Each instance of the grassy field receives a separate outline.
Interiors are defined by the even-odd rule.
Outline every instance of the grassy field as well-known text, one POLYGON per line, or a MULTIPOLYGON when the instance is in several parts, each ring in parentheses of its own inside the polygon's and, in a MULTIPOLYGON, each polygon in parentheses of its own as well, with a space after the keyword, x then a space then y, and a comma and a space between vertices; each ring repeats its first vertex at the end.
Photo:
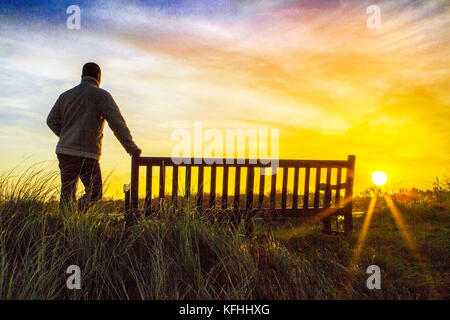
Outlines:
POLYGON ((0 299, 449 299, 450 241, 450 182, 438 182, 427 190, 403 190, 391 196, 402 214, 418 252, 409 250, 392 217, 391 212, 382 198, 378 199, 366 241, 359 258, 355 260, 355 249, 371 196, 370 190, 355 198, 355 211, 364 213, 354 216, 355 232, 349 236, 321 234, 322 225, 306 226, 291 223, 269 227, 260 220, 254 218, 255 231, 251 237, 245 237, 245 221, 237 224, 231 219, 222 219, 220 213, 197 214, 193 206, 188 205, 178 214, 171 207, 165 208, 157 215, 140 221, 131 228, 125 228, 120 201, 102 201, 82 215, 75 210, 59 212, 55 185, 58 181, 58 175, 44 168, 34 167, 21 174, 11 172, 0 176, 0 299), (374 263, 382 269, 381 290, 369 290, 366 286, 366 267, 374 263), (66 285, 66 267, 76 264, 81 268, 82 290, 67 290, 66 285))

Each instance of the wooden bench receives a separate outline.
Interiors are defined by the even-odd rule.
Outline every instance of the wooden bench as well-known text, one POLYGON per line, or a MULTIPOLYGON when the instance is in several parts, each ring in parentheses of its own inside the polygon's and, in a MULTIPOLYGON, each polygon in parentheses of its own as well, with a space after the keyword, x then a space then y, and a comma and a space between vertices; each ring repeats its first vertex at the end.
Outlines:
POLYGON ((265 160, 243 159, 216 159, 194 158, 187 159, 164 157, 133 157, 131 167, 131 185, 124 189, 125 193, 125 220, 130 224, 139 213, 150 214, 152 210, 152 190, 157 187, 152 182, 154 167, 159 171, 158 196, 158 204, 162 201, 171 201, 175 206, 179 200, 180 179, 184 190, 184 198, 196 197, 197 210, 216 208, 223 210, 234 210, 259 212, 277 218, 312 216, 323 222, 323 229, 325 233, 332 233, 331 217, 344 216, 344 221, 342 231, 349 234, 352 230, 352 208, 355 156, 351 155, 345 160, 290 160, 282 159, 278 161, 278 169, 274 175, 265 175, 259 174, 261 169, 270 170, 271 162, 265 160), (146 167, 146 183, 145 198, 143 208, 139 209, 138 193, 139 189, 139 167, 146 167), (219 202, 216 191, 217 181, 217 174, 219 167, 221 172, 222 191, 219 202), (209 201, 205 204, 204 197, 206 189, 205 168, 209 170, 209 201), (196 195, 191 190, 193 168, 197 168, 197 182, 196 195), (288 193, 288 178, 290 169, 293 174, 292 194, 288 193), (241 192, 241 171, 246 171, 245 192, 241 192), (228 192, 230 180, 234 180, 234 192, 230 202, 228 192), (281 174, 281 193, 277 204, 277 179, 281 174), (170 181, 166 181, 166 172, 170 166, 172 171, 171 188, 170 181), (265 191, 266 179, 270 179, 270 188, 268 198, 265 191), (259 179, 259 190, 255 193, 254 186, 259 179), (290 205, 286 205, 288 196, 292 198, 290 205), (234 177, 230 177, 230 170, 234 170, 234 177), (167 185, 172 192, 166 193, 167 185), (255 170, 259 171, 255 180, 255 170), (345 181, 341 181, 345 171, 345 181), (299 176, 301 170, 302 182, 299 176), (243 195, 245 201, 240 201, 243 195), (302 195, 299 188, 303 188, 302 195), (182 169, 183 175, 179 174, 182 169))

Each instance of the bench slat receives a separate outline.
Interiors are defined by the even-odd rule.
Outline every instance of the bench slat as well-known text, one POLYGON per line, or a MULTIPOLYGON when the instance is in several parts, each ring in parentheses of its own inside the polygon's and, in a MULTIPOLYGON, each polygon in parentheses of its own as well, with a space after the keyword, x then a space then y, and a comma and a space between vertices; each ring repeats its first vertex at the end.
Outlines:
POLYGON ((310 167, 306 167, 308 168, 305 168, 305 174, 304 191, 303 208, 306 209, 309 207, 309 194, 310 176, 310 167))
POLYGON ((317 167, 316 170, 315 188, 314 197, 314 208, 319 208, 320 202, 320 187, 321 171, 321 167, 317 167))
POLYGON ((212 207, 215 205, 216 187, 216 166, 212 166, 211 169, 211 174, 210 189, 210 193, 209 206, 212 207))
POLYGON ((185 192, 186 198, 188 198, 190 197, 191 181, 191 166, 186 166, 185 184, 185 192))
POLYGON ((151 166, 147 166, 146 169, 146 192, 145 203, 144 207, 145 215, 148 216, 151 212, 152 189, 152 171, 153 167, 151 166))
POLYGON ((299 175, 299 168, 297 167, 295 167, 294 172, 294 180, 293 193, 292 208, 295 209, 298 207, 298 193, 299 175))
POLYGON ((178 166, 173 166, 173 170, 172 187, 172 201, 175 206, 177 205, 178 195, 178 166))
POLYGON ((226 209, 227 207, 228 189, 228 181, 229 167, 223 167, 223 179, 222 198, 222 209, 226 209))
POLYGON ((246 192, 246 210, 248 211, 253 208, 253 198, 254 178, 254 167, 251 167, 247 169, 247 173, 246 192))
POLYGON ((160 165, 160 171, 159 188, 159 200, 161 203, 161 199, 163 199, 165 195, 165 164, 163 161, 160 165))
MULTIPOLYGON (((277 175, 277 171, 275 172, 276 173, 272 172, 271 181, 270 202, 270 208, 271 210, 275 209, 276 203, 276 185, 277 175)), ((277 170, 276 168, 275 170, 277 170)))
POLYGON ((240 189, 240 179, 241 167, 236 167, 235 176, 235 183, 234 198, 233 207, 236 209, 240 208, 239 207, 240 189))
MULTIPOLYGON (((263 173, 260 171, 260 183, 259 190, 258 207, 259 209, 263 208, 264 199, 265 183, 265 174, 261 174, 263 173)), ((261 168, 260 170, 265 170, 266 169, 261 168)))
POLYGON ((203 202, 203 198, 204 172, 204 168, 205 167, 201 166, 199 167, 198 168, 198 179, 197 198, 197 207, 200 212, 202 210, 203 202))
POLYGON ((342 173, 342 168, 338 168, 337 173, 336 184, 335 203, 335 207, 340 207, 340 197, 342 173))
MULTIPOLYGON (((137 159, 140 166, 150 165, 159 166, 163 160, 168 165, 191 165, 198 166, 199 164, 203 166, 210 166, 214 165, 232 167, 271 167, 272 163, 270 159, 243 159, 199 158, 165 157, 140 157, 137 159)), ((320 160, 288 159, 278 159, 278 167, 297 167, 301 168, 310 167, 320 167, 347 168, 350 162, 343 160, 320 160)))
POLYGON ((287 189, 288 171, 288 167, 283 167, 283 175, 282 186, 281 203, 281 207, 282 209, 286 209, 287 195, 287 189))

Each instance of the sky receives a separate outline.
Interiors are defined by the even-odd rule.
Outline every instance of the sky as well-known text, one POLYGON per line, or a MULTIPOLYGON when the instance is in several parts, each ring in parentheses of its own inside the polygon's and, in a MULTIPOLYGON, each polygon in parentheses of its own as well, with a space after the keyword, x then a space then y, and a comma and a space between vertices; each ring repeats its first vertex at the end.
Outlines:
MULTIPOLYGON (((102 67, 102 87, 111 93, 119 106, 137 143, 147 156, 170 156, 175 143, 170 137, 176 129, 193 130, 194 121, 201 121, 205 129, 261 128, 279 129, 279 158, 306 159, 346 159, 349 154, 356 155, 355 189, 361 191, 372 186, 371 173, 376 170, 387 172, 389 188, 425 186, 438 177, 449 175, 450 135, 449 125, 450 113, 450 11, 448 1, 346 1, 342 0, 264 1, 202 1, 0 1, 0 171, 7 171, 18 164, 46 161, 57 169, 55 150, 57 138, 46 126, 46 117, 60 93, 80 83, 81 65, 91 60, 102 67), (80 6, 81 27, 78 31, 68 29, 66 9, 73 4, 80 6), (366 22, 370 15, 366 10, 372 4, 380 7, 380 29, 369 29, 366 22)), ((121 197, 120 187, 129 181, 130 158, 106 126, 101 163, 104 176, 109 175, 111 185, 107 195, 121 197)))

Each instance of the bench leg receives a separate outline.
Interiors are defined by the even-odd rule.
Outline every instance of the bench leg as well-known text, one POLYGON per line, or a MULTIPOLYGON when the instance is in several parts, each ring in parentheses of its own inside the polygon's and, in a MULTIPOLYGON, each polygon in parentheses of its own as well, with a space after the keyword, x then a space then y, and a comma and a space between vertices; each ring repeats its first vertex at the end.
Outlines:
POLYGON ((124 193, 125 197, 124 202, 124 218, 126 226, 131 226, 135 224, 137 217, 137 213, 138 215, 137 209, 131 207, 131 193, 129 189, 130 188, 126 189, 124 187, 124 193))
MULTIPOLYGON (((352 217, 352 212, 350 211, 344 214, 344 231, 347 235, 348 234, 352 233, 353 228, 352 217)), ((349 209, 351 210, 351 208, 349 209)))
POLYGON ((331 234, 331 217, 327 217, 323 219, 323 233, 327 234, 331 234))

